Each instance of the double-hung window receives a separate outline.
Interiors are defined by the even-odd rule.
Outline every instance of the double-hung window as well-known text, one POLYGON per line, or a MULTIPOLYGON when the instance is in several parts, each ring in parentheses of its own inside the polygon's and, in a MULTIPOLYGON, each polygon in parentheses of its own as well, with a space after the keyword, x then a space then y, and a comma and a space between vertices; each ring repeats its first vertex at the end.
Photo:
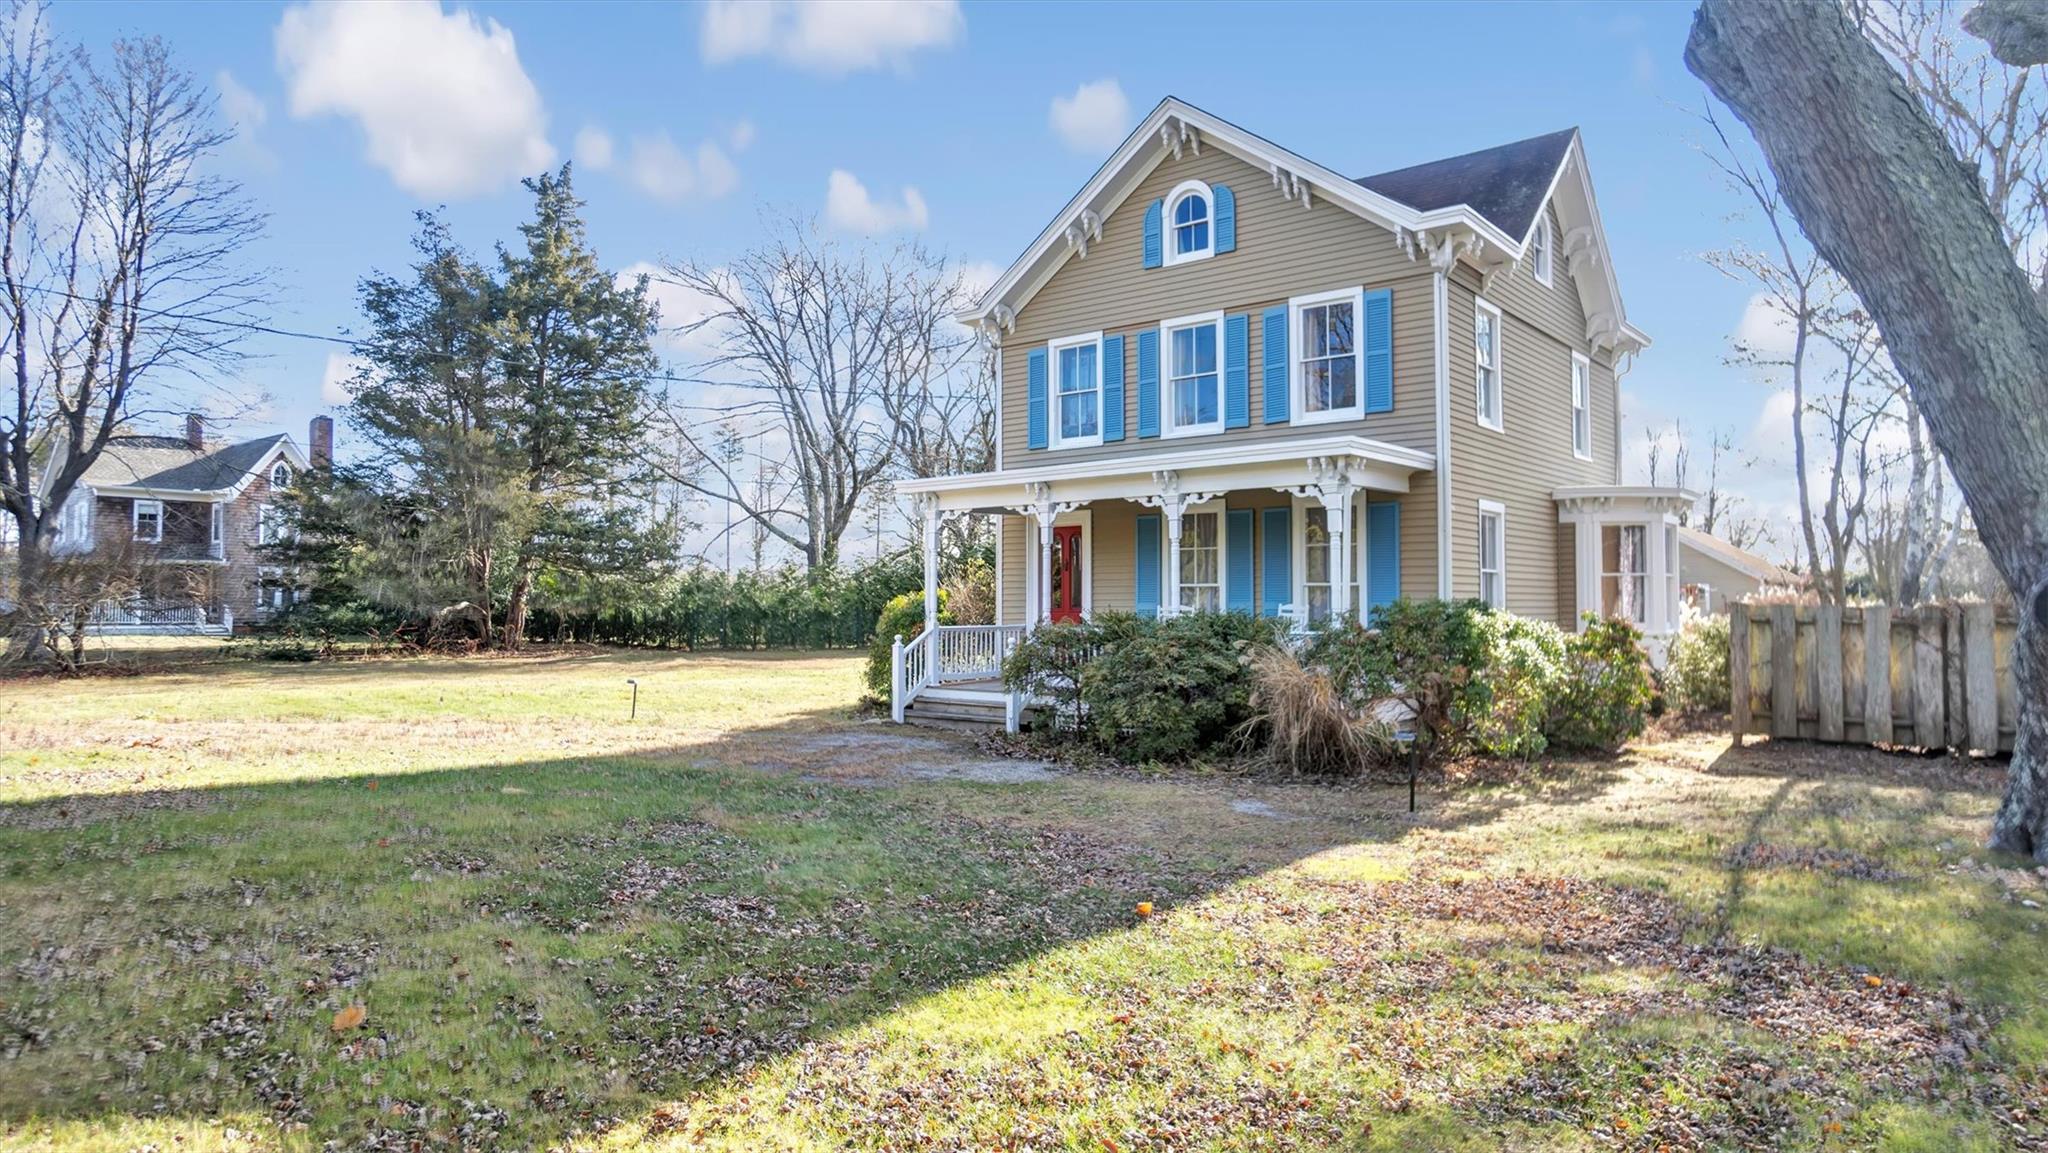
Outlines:
POLYGON ((1200 181, 1188 181, 1176 187, 1166 200, 1166 220, 1168 231, 1163 263, 1169 265, 1206 258, 1213 255, 1213 197, 1209 187, 1200 181))
POLYGON ((1572 443, 1575 456, 1584 460, 1592 459, 1590 412, 1590 361, 1583 355, 1573 352, 1571 369, 1572 411, 1572 443))
POLYGON ((1170 320, 1161 326, 1161 341, 1166 351, 1166 376, 1165 435, 1172 436, 1222 431, 1218 359, 1218 346, 1222 317, 1220 312, 1170 320))
POLYGON ((1546 286, 1553 285, 1553 236, 1550 222, 1547 216, 1541 216, 1538 220, 1531 234, 1528 250, 1531 271, 1538 282, 1546 286))
POLYGON ((1190 511, 1183 515, 1179 559, 1179 605, 1183 611, 1219 612, 1223 603, 1222 568, 1222 511, 1190 511))
POLYGON ((1601 561, 1602 565, 1601 610, 1603 615, 1627 620, 1640 625, 1647 623, 1647 526, 1642 524, 1608 524, 1601 527, 1601 561))
POLYGON ((258 510, 257 543, 265 546, 277 544, 284 540, 284 523, 281 510, 274 505, 263 505, 258 510))
POLYGON ((1301 424, 1363 417, 1362 385, 1363 369, 1359 324, 1363 311, 1363 288, 1354 288, 1292 299, 1295 356, 1294 371, 1301 424))
POLYGON ((1054 394, 1053 447, 1077 447, 1101 444, 1100 333, 1053 342, 1051 348, 1054 394))
POLYGON ((222 556, 225 536, 225 522, 226 504, 216 503, 210 506, 209 523, 209 555, 216 557, 222 556))
POLYGON ((1503 429, 1501 353, 1501 311, 1482 299, 1475 298, 1474 328, 1477 416, 1479 423, 1495 430, 1503 429))
POLYGON ((162 540, 164 509, 161 500, 137 500, 133 502, 132 527, 134 541, 154 543, 162 540))
POLYGON ((1478 519, 1479 599, 1494 609, 1506 608, 1504 563, 1505 545, 1505 509, 1503 505, 1490 501, 1480 501, 1478 519))

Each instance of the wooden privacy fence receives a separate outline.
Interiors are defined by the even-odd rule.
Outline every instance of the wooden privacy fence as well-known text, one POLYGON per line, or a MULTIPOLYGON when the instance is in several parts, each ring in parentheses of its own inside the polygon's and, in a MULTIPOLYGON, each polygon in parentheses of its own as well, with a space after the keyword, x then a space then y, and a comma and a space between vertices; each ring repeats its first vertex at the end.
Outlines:
POLYGON ((1732 730, 1738 741, 1747 733, 1838 742, 1953 749, 1958 752, 2010 752, 2015 738, 2018 701, 2011 664, 2017 622, 1986 604, 1941 603, 1896 610, 1886 605, 1834 606, 1810 603, 1739 604, 1730 605, 1730 665, 1732 730))

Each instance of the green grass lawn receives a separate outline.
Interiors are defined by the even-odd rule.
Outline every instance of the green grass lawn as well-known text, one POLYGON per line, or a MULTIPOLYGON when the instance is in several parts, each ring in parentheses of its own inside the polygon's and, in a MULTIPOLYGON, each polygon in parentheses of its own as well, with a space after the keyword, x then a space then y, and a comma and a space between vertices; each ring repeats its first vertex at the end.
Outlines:
POLYGON ((1803 746, 1733 750, 1715 736, 1669 736, 1617 760, 1543 766, 1507 785, 1428 786, 1413 818, 1403 789, 1042 773, 991 762, 965 738, 909 733, 856 715, 857 656, 572 654, 513 659, 160 663, 147 676, 0 683, 0 1149, 522 1148, 823 1149, 1988 1149, 2048 1147, 2048 973, 2040 876, 1978 849, 1997 795, 1998 770, 1803 746))

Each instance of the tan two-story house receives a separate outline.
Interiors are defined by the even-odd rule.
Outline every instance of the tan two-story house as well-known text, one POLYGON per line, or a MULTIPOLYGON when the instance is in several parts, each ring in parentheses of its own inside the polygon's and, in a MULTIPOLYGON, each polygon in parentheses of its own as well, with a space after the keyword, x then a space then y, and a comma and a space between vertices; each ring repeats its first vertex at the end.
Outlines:
POLYGON ((992 472, 904 481, 923 515, 929 579, 941 517, 1000 512, 997 625, 928 630, 905 648, 896 704, 998 701, 992 671, 1022 628, 1114 608, 1146 614, 1238 610, 1312 623, 1408 597, 1470 598, 1574 628, 1584 612, 1626 615, 1657 640, 1678 620, 1677 515, 1689 493, 1620 484, 1619 377, 1649 342, 1624 311, 1579 133, 1569 130, 1357 179, 1173 98, 1158 105, 975 306, 961 315, 991 345, 1000 384, 997 458, 992 472))

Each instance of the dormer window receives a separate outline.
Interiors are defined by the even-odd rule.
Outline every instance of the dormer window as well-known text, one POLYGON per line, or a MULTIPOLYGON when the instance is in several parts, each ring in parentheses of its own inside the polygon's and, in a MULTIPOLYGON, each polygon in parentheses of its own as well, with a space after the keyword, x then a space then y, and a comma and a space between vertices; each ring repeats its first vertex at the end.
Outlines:
POLYGON ((1168 232, 1164 264, 1170 265, 1206 258, 1214 254, 1213 204, 1214 198, 1208 185, 1198 181, 1188 181, 1176 187, 1165 203, 1168 232))
POLYGON ((1536 280, 1547 287, 1553 283, 1553 240, 1551 224, 1547 215, 1539 218, 1532 232, 1528 247, 1531 270, 1536 280))
POLYGON ((292 471, 289 465, 282 460, 275 464, 270 472, 270 484, 273 489, 284 489, 290 486, 292 479, 292 471))

